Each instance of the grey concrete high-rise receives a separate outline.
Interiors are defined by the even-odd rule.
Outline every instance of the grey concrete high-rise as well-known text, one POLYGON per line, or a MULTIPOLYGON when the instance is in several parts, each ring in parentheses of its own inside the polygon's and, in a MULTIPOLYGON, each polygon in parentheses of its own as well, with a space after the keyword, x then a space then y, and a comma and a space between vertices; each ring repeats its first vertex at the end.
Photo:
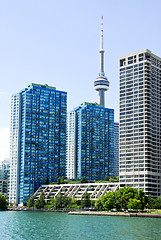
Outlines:
MULTIPOLYGON (((105 106, 105 90, 106 92, 109 88, 109 82, 106 76, 105 77, 104 68, 104 57, 103 40, 103 22, 101 24, 101 30, 100 47, 100 71, 99 75, 94 82, 94 88, 97 92, 98 90, 99 96, 99 104, 101 104, 104 108, 105 106)), ((103 20, 103 16, 102 19, 103 20)))
POLYGON ((119 167, 120 171, 120 184, 137 188, 138 189, 143 189, 147 195, 151 195, 153 197, 157 197, 161 195, 161 58, 155 55, 151 51, 147 50, 140 51, 124 56, 120 58, 120 137, 119 141, 120 157, 119 167))

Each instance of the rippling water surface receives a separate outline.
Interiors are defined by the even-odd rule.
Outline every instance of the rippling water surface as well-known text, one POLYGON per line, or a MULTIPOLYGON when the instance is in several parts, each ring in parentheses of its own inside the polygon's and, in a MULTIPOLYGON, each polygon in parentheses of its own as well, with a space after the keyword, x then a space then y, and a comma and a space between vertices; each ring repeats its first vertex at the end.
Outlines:
POLYGON ((95 240, 148 240, 157 240, 161 239, 161 219, 141 218, 118 217, 104 216, 89 216, 69 215, 66 213, 44 212, 26 212, 2 211, 0 214, 0 240, 35 240, 39 239, 46 240, 86 240, 90 239, 95 240))

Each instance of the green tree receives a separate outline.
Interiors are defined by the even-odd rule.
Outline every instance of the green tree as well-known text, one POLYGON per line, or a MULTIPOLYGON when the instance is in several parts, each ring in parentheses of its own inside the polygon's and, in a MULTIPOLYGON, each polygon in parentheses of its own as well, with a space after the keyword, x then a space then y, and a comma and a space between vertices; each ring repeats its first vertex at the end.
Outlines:
POLYGON ((7 201, 5 196, 1 194, 0 195, 0 210, 6 210, 8 206, 8 201, 7 201))
POLYGON ((102 204, 104 209, 106 210, 110 210, 114 208, 115 208, 116 204, 116 199, 115 194, 112 190, 112 192, 109 191, 106 195, 102 196, 101 201, 102 204))
POLYGON ((45 204, 45 199, 44 192, 42 192, 40 196, 40 202, 42 206, 43 207, 44 207, 46 203, 45 204))
POLYGON ((115 177, 117 176, 111 176, 109 179, 110 182, 119 182, 119 176, 115 177))
POLYGON ((57 180, 57 184, 60 184, 61 179, 60 176, 57 180))
POLYGON ((95 202, 95 208, 99 211, 103 210, 104 209, 102 204, 101 197, 99 197, 95 202))
POLYGON ((52 207, 55 209, 67 208, 69 203, 70 203, 71 199, 66 196, 63 196, 61 193, 59 194, 54 198, 56 199, 52 199, 52 207))
POLYGON ((118 203, 119 201, 119 205, 120 209, 124 209, 124 210, 128 209, 128 205, 127 207, 129 200, 130 199, 134 199, 134 198, 138 199, 138 190, 131 187, 123 187, 125 188, 121 188, 116 192, 116 196, 118 203))
POLYGON ((41 209, 42 207, 40 201, 40 199, 37 199, 34 205, 34 207, 38 208, 36 209, 41 209))
POLYGON ((153 204, 154 200, 151 196, 150 194, 147 198, 146 208, 147 207, 149 209, 153 208, 153 204))
POLYGON ((84 193, 81 200, 81 204, 82 208, 89 207, 91 206, 91 202, 89 193, 84 193))
POLYGON ((64 184, 65 178, 63 175, 60 180, 60 184, 64 184))
POLYGON ((128 200, 131 198, 133 199, 134 198, 138 195, 138 190, 134 188, 130 187, 125 187, 120 189, 119 189, 117 193, 119 194, 120 192, 120 195, 124 195, 125 194, 127 196, 128 200))
POLYGON ((129 199, 128 206, 127 204, 128 208, 128 209, 132 209, 136 210, 140 209, 142 205, 140 200, 138 200, 134 198, 135 199, 129 199))
POLYGON ((38 209, 43 208, 45 205, 46 204, 44 198, 45 200, 44 193, 42 192, 39 198, 40 199, 37 199, 34 206, 38 209))
POLYGON ((88 183, 87 179, 88 178, 84 177, 79 181, 82 183, 88 183))
POLYGON ((69 208, 78 209, 81 207, 81 201, 75 198, 71 199, 71 202, 68 204, 69 208))
POLYGON ((141 189, 139 189, 138 194, 138 201, 139 199, 141 204, 141 208, 143 211, 145 207, 148 202, 148 198, 145 196, 145 192, 141 189))
POLYGON ((161 196, 157 197, 159 198, 154 199, 153 204, 153 208, 156 209, 161 209, 161 196))
POLYGON ((35 201, 34 200, 34 196, 31 196, 28 201, 27 203, 27 207, 30 207, 28 208, 33 207, 34 207, 35 201))
POLYGON ((109 181, 110 177, 111 176, 106 176, 104 179, 104 181, 109 181))
POLYGON ((128 205, 127 207, 129 199, 127 195, 126 195, 124 192, 121 196, 119 201, 121 209, 127 210, 128 209, 128 205))
POLYGON ((120 202, 118 198, 116 196, 116 192, 115 194, 115 207, 117 211, 121 210, 120 202))
POLYGON ((119 182, 119 176, 116 177, 116 182, 119 182))

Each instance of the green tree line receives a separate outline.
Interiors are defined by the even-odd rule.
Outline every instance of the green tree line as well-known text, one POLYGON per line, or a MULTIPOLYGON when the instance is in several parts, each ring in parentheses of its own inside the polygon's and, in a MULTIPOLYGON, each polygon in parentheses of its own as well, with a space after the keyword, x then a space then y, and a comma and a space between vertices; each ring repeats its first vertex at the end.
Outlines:
POLYGON ((92 203, 90 199, 90 195, 87 193, 86 193, 83 195, 81 200, 80 200, 73 198, 73 199, 61 194, 58 194, 55 198, 51 197, 48 203, 45 203, 45 197, 43 192, 42 192, 39 198, 35 201, 33 196, 28 200, 27 205, 28 208, 32 208, 34 207, 38 209, 44 208, 57 209, 78 209, 88 207, 90 207, 92 203))
MULTIPOLYGON (((96 209, 101 211, 104 210, 109 210, 116 209, 117 211, 131 209, 137 210, 139 209, 144 210, 144 208, 153 209, 161 209, 161 196, 157 198, 154 199, 149 196, 149 197, 146 196, 143 190, 139 190, 129 187, 125 187, 120 189, 116 192, 109 192, 105 195, 99 197, 96 201, 90 200, 90 195, 87 193, 84 194, 81 200, 80 200, 73 198, 73 199, 61 194, 59 194, 54 198, 50 198, 50 199, 46 204, 44 193, 42 192, 40 196, 37 200, 34 200, 34 196, 30 197, 30 198, 27 203, 27 207, 30 208, 34 208, 32 207, 39 209, 43 208, 60 209, 68 208, 69 209, 77 209, 88 208, 94 205, 96 209)), ((6 210, 8 207, 8 202, 6 199, 6 197, 1 194, 0 195, 0 210, 6 210)))
POLYGON ((105 195, 98 198, 95 203, 95 206, 97 210, 110 210, 115 209, 118 211, 123 210, 134 209, 138 210, 139 209, 144 210, 145 207, 151 207, 152 203, 151 202, 151 198, 146 196, 143 190, 140 189, 139 191, 136 189, 129 187, 125 187, 120 189, 116 192, 109 192, 105 195))
POLYGON ((35 201, 33 196, 30 198, 27 204, 27 207, 31 208, 32 207, 38 208, 38 209, 42 208, 57 209, 79 209, 88 208, 92 206, 95 206, 96 210, 100 211, 105 210, 111 210, 115 209, 118 211, 126 210, 130 209, 139 210, 137 209, 143 210, 146 208, 150 209, 154 208, 155 209, 161 209, 161 196, 155 199, 146 196, 143 190, 139 190, 129 187, 125 187, 120 189, 116 192, 108 192, 107 194, 100 197, 97 200, 93 201, 90 200, 90 196, 87 192, 83 195, 81 200, 80 200, 73 198, 73 199, 61 194, 59 194, 54 198, 52 197, 46 204, 45 201, 45 197, 43 191, 41 194, 39 198, 35 201))

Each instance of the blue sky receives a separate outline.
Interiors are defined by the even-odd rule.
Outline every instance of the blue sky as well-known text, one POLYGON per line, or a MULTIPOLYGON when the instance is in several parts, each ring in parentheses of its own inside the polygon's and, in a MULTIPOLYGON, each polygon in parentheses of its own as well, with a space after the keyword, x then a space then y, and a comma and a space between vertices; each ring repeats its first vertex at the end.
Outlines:
POLYGON ((84 101, 94 102, 98 102, 98 95, 93 86, 93 82, 98 75, 99 71, 100 24, 102 14, 104 17, 104 38, 105 60, 105 72, 110 82, 110 88, 106 95, 106 107, 115 108, 115 120, 118 121, 119 98, 119 80, 118 76, 119 62, 119 57, 133 52, 147 48, 157 55, 161 57, 161 33, 160 29, 161 19, 161 0, 137 0, 133 1, 125 0, 48 0, 29 0, 25 1, 17 0, 0 0, 0 30, 1 34, 0 41, 0 110, 1 114, 0 121, 0 161, 9 156, 9 139, 10 117, 10 98, 12 94, 18 92, 27 86, 32 82, 37 83, 48 84, 55 87, 59 90, 64 90, 68 92, 68 112, 84 101))

